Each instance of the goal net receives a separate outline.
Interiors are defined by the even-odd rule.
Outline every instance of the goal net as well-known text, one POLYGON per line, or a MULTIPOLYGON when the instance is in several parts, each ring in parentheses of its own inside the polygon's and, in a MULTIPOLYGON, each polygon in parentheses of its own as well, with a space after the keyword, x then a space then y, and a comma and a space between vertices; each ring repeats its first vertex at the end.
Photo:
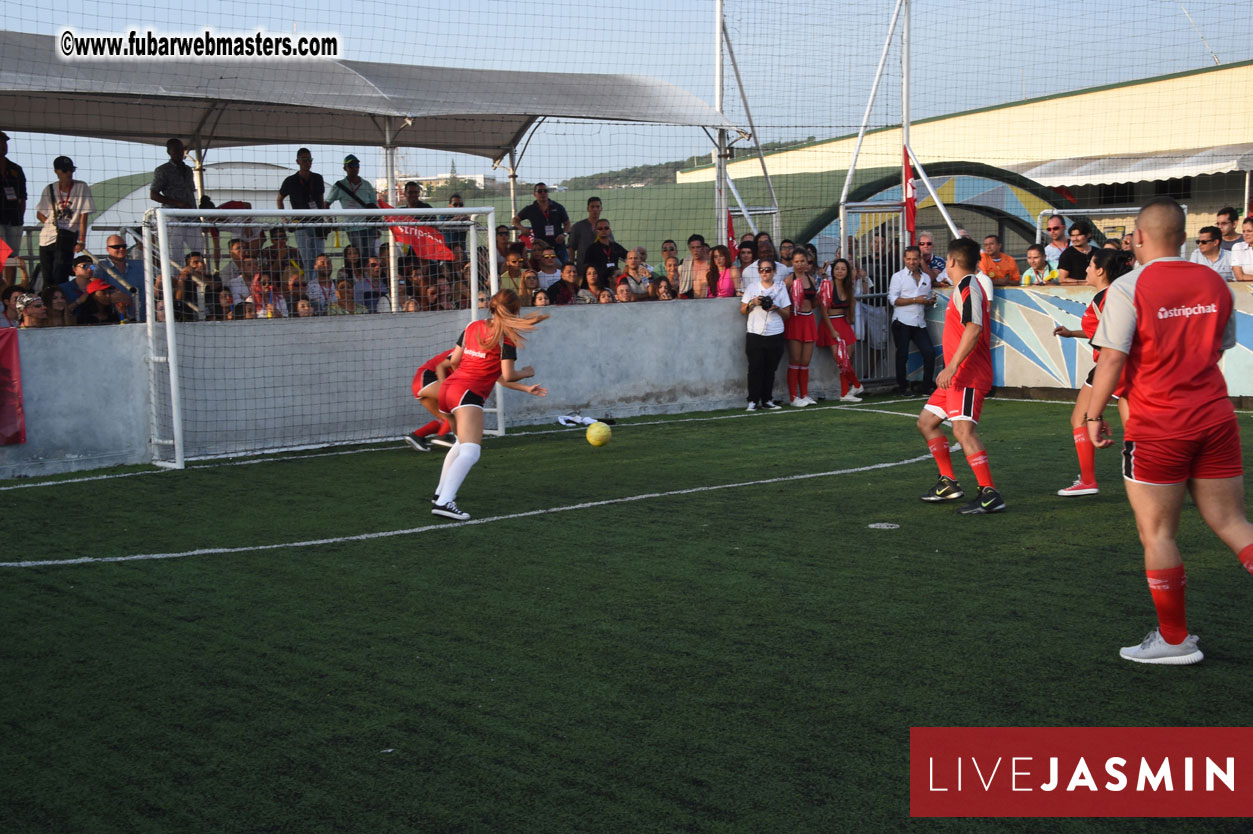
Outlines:
MULTIPOLYGON (((496 261, 488 247, 494 212, 470 207, 462 210, 398 209, 343 211, 295 211, 221 210, 208 215, 192 210, 157 210, 145 217, 144 242, 151 356, 153 462, 178 467, 186 460, 370 442, 399 437, 433 419, 412 395, 411 381, 418 366, 453 346, 465 326, 479 315, 497 283, 496 261)), ((494 394, 487 406, 487 431, 504 433, 504 418, 494 394)))

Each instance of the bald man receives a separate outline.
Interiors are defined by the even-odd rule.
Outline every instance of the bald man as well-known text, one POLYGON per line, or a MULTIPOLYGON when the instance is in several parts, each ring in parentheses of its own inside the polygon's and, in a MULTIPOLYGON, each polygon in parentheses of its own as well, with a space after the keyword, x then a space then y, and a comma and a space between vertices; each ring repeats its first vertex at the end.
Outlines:
POLYGON ((99 259, 92 268, 94 277, 104 280, 121 293, 115 293, 115 298, 121 300, 124 294, 127 306, 136 301, 134 309, 136 320, 143 322, 146 313, 144 267, 142 261, 128 258, 125 239, 118 235, 110 235, 106 242, 107 257, 99 259))
POLYGON ((1238 425, 1218 363, 1223 351, 1236 344, 1232 294, 1218 274, 1206 266, 1185 261, 1178 256, 1185 239, 1185 214, 1174 200, 1162 196, 1147 203, 1138 215, 1132 241, 1140 267, 1109 286, 1102 321, 1091 343, 1100 348, 1086 421, 1093 444, 1103 448, 1113 443, 1101 412, 1122 379, 1129 412, 1124 429, 1123 471, 1126 489, 1144 549, 1145 569, 1159 624, 1139 645, 1121 648, 1120 657, 1140 663, 1187 665, 1203 660, 1197 636, 1188 631, 1185 606, 1186 573, 1176 539, 1185 494, 1190 492, 1203 520, 1253 573, 1253 527, 1245 517, 1243 469, 1238 425))

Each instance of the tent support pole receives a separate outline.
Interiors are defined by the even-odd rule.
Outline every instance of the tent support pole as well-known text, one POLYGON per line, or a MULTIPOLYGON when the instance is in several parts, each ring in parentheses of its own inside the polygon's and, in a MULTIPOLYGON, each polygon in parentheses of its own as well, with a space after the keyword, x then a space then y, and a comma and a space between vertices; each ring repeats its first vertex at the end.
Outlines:
MULTIPOLYGON (((518 211, 517 188, 517 176, 516 171, 517 161, 515 148, 511 148, 509 152, 509 178, 511 222, 512 227, 512 218, 517 216, 518 211)), ((511 237, 516 240, 517 229, 511 229, 511 237)))
MULTIPOLYGON (((874 79, 864 113, 857 140, 846 176, 839 202, 843 204, 847 199, 852 183, 861 149, 867 129, 872 110, 882 78, 887 57, 894 35, 904 0, 897 0, 874 79)), ((845 231, 842 226, 840 235, 844 235, 845 231)))
MULTIPOLYGON (((777 196, 768 170, 766 161, 755 125, 732 44, 724 20, 722 24, 722 32, 728 56, 730 60, 748 123, 757 157, 759 161, 774 213, 772 221, 772 239, 779 240, 782 236, 781 216, 777 196)), ((755 234, 756 226, 752 226, 755 234)))

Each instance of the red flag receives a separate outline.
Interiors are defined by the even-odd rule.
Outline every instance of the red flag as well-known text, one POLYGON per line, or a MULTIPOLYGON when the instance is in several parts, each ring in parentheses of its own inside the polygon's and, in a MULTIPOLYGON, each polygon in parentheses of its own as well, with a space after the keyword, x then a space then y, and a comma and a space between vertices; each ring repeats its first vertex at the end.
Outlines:
POLYGON ((3 268, 13 251, 4 240, 0 240, 0 268, 3 268))
MULTIPOLYGON (((416 257, 427 260, 451 261, 455 257, 437 228, 427 225, 417 225, 413 217, 391 216, 386 218, 391 228, 397 242, 411 247, 416 257)), ((394 208, 382 200, 378 201, 380 208, 394 208)))
POLYGON ((11 328, 0 329, 0 445, 22 444, 26 442, 22 396, 18 330, 11 328))
POLYGON ((905 216, 905 227, 907 234, 907 245, 914 246, 915 238, 917 205, 914 178, 908 149, 903 149, 903 173, 905 216))
POLYGON ((737 243, 732 214, 728 208, 727 213, 727 231, 728 247, 734 252, 737 247, 737 243))

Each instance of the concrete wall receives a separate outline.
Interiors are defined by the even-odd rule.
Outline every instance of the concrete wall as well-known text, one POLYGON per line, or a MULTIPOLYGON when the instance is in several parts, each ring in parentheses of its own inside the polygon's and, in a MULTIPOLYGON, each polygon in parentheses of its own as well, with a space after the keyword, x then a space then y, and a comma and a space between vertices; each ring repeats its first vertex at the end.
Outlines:
MULTIPOLYGON (((427 419, 409 390, 415 367, 454 342, 468 316, 464 312, 182 325, 179 330, 188 456, 401 436, 427 419)), ((711 301, 547 308, 552 318, 540 325, 520 354, 519 364, 536 366, 535 380, 550 390, 545 399, 506 390, 505 407, 510 425, 544 423, 578 408, 590 416, 627 416, 739 407, 745 402, 744 320, 734 299, 711 301)), ((21 332, 20 345, 28 443, 0 448, 0 479, 151 461, 146 329, 129 326, 21 332)), ((993 312, 993 356, 997 386, 1073 388, 1081 384, 1092 364, 1086 341, 1051 336, 1056 323, 1076 328, 1092 291, 1079 288, 998 289, 993 312)), ((1238 346, 1223 359, 1231 395, 1253 397, 1253 299, 1248 284, 1235 284, 1238 346)), ((811 367, 811 394, 839 397, 838 382, 830 352, 819 350, 811 367)), ((938 347, 943 306, 929 313, 933 336, 938 347)), ((777 375, 776 399, 785 391, 783 362, 777 375)), ((916 376, 920 361, 915 354, 910 363, 916 376)))
POLYGON ((27 444, 0 447, 0 478, 149 462, 150 412, 146 330, 139 325, 22 330, 19 339, 27 444))

